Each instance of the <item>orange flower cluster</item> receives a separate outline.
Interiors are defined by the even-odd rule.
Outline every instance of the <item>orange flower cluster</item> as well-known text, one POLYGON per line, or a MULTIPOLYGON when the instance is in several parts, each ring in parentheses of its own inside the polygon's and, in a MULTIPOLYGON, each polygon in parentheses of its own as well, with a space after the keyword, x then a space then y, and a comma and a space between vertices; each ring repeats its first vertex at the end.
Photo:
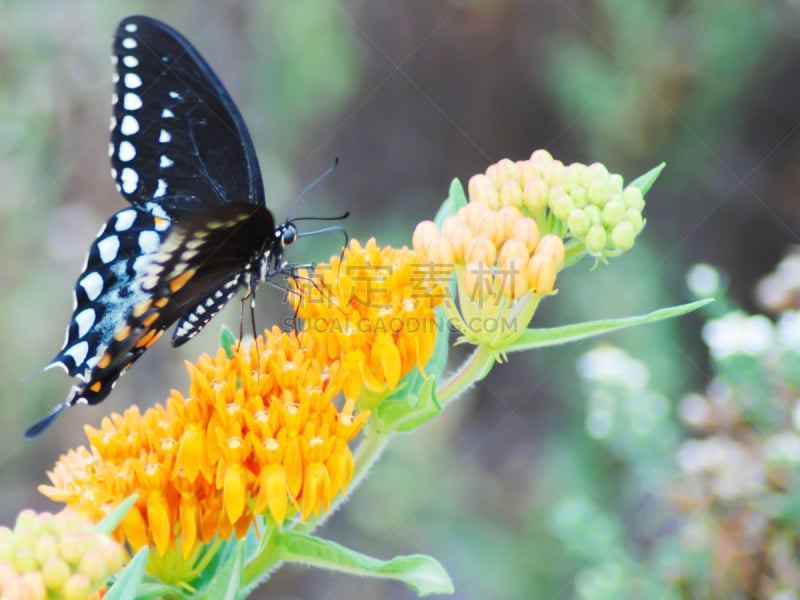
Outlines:
POLYGON ((437 332, 434 310, 444 298, 449 273, 429 264, 414 251, 407 248, 378 247, 373 237, 363 246, 354 239, 344 251, 343 258, 333 256, 330 263, 318 264, 312 276, 302 272, 296 282, 299 293, 291 296, 298 315, 304 321, 302 342, 324 348, 329 359, 340 361, 347 372, 344 388, 346 398, 361 398, 361 404, 371 405, 364 397, 379 398, 393 390, 402 378, 416 366, 423 370, 434 350, 437 332))
POLYGON ((40 491, 54 500, 64 502, 97 521, 127 496, 136 493, 139 498, 116 532, 117 539, 127 539, 134 550, 146 544, 154 545, 161 556, 179 543, 185 559, 191 555, 198 539, 206 544, 218 535, 227 538, 234 532, 241 539, 258 516, 267 511, 280 524, 293 506, 303 519, 329 505, 335 494, 344 491, 352 476, 353 462, 348 442, 358 434, 368 415, 367 411, 354 416, 355 402, 350 400, 339 410, 332 400, 341 392, 347 374, 340 361, 329 361, 322 347, 299 342, 296 335, 273 328, 255 343, 235 349, 230 359, 221 348, 215 358, 204 354, 195 365, 189 365, 191 387, 187 397, 174 390, 165 406, 157 405, 141 414, 136 406, 103 420, 100 429, 86 427, 92 450, 81 447, 63 456, 48 475, 53 485, 40 487, 40 491))

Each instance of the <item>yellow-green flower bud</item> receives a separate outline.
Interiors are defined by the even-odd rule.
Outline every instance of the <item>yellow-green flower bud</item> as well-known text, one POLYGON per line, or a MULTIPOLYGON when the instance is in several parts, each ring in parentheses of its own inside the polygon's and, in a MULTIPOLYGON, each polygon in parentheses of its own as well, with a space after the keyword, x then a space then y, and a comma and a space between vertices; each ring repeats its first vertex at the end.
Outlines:
POLYGON ((65 583, 62 589, 62 592, 64 600, 86 600, 92 592, 90 580, 85 576, 79 573, 78 573, 71 576, 65 583))
POLYGON ((614 173, 609 175, 608 180, 610 190, 612 194, 622 193, 623 189, 624 182, 622 176, 618 174, 614 173))
POLYGON ((607 235, 605 229, 600 225, 593 225, 587 234, 585 240, 585 245, 589 253, 594 256, 600 256, 605 248, 607 240, 607 235))
POLYGON ((565 167, 560 160, 552 160, 549 162, 542 165, 541 169, 542 173, 541 177, 547 184, 553 185, 557 183, 565 167))
POLYGON ((615 226, 612 231, 610 237, 613 244, 618 250, 625 251, 630 249, 634 245, 636 234, 632 224, 628 221, 622 221, 615 226))
POLYGON ((559 186, 555 186, 551 188, 549 196, 549 205, 555 217, 561 220, 566 220, 570 213, 575 207, 572 198, 559 186))
POLYGON ((21 579, 24 587, 27 594, 26 598, 30 600, 47 600, 48 596, 47 589, 40 572, 29 572, 21 574, 21 579))
POLYGON ((79 535, 74 533, 66 533, 59 541, 59 555, 65 560, 72 565, 77 565, 80 561, 82 554, 85 550, 85 547, 79 535))
POLYGON ((446 238, 440 236, 428 246, 427 251, 428 260, 439 265, 453 265, 455 261, 455 254, 452 246, 446 238))
POLYGON ((640 212, 634 209, 628 209, 625 214, 625 218, 632 226, 635 234, 638 235, 643 228, 644 224, 644 220, 640 212))
POLYGON ((71 575, 71 570, 68 564, 62 559, 58 557, 52 557, 43 564, 41 572, 46 587, 53 590, 61 590, 71 575))
POLYGON ((578 237, 584 237, 592 224, 588 216, 584 210, 577 208, 571 211, 567 219, 567 224, 571 232, 578 237))
POLYGON ((569 192, 574 204, 577 208, 581 208, 585 207, 588 203, 588 194, 585 188, 581 186, 576 186, 571 188, 569 192))
POLYGON ((583 209, 586 216, 589 220, 592 225, 600 225, 602 222, 602 214, 600 210, 597 206, 590 204, 583 209))
POLYGON ((526 266, 528 261, 527 256, 524 258, 513 258, 502 264, 499 274, 496 279, 499 280, 500 288, 500 293, 507 297, 515 300, 529 292, 529 281, 526 266))
POLYGON ((602 208, 602 220, 605 225, 613 227, 623 219, 625 215, 625 208, 623 203, 620 198, 619 200, 611 200, 602 208))
POLYGON ((530 159, 531 162, 536 165, 544 165, 549 163, 553 161, 553 157, 547 150, 543 149, 538 149, 531 154, 530 159))
POLYGON ((623 198, 626 208, 634 209, 640 212, 642 211, 645 205, 644 199, 641 190, 634 186, 628 186, 623 192, 623 198))
POLYGON ((38 564, 42 565, 46 563, 48 559, 58 555, 58 540, 54 535, 50 534, 43 535, 37 540, 34 552, 38 564))
POLYGON ((609 199, 610 191, 607 181, 595 181, 588 188, 588 192, 587 194, 588 200, 591 204, 602 207, 609 199))
POLYGON ((36 570, 39 566, 32 548, 23 546, 17 548, 13 561, 14 566, 19 572, 23 572, 36 570))
POLYGON ((499 208, 499 206, 512 206, 521 207, 523 204, 523 191, 518 182, 514 180, 509 180, 502 184, 499 194, 499 201, 498 206, 493 206, 490 208, 499 208))
POLYGON ((588 166, 584 173, 583 182, 585 187, 589 187, 591 184, 596 183, 606 184, 609 176, 609 173, 606 167, 602 163, 596 162, 588 166))
POLYGON ((505 183, 510 182, 518 183, 519 179, 519 170, 515 162, 507 158, 499 161, 496 165, 496 169, 495 173, 497 186, 501 188, 505 183))
POLYGON ((547 184, 540 178, 526 180, 523 194, 524 198, 524 204, 531 213, 536 213, 545 209, 547 205, 548 193, 547 184))
POLYGON ((106 575, 107 571, 105 558, 99 551, 90 551, 85 553, 82 557, 79 565, 78 572, 86 576, 91 581, 95 581, 102 580, 106 575))

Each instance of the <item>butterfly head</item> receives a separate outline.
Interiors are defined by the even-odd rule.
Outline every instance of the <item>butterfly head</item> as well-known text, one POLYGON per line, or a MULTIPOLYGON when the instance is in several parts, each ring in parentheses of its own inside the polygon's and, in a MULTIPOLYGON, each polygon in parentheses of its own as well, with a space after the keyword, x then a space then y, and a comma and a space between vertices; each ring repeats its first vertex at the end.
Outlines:
POLYGON ((275 234, 281 250, 292 244, 299 238, 297 228, 293 221, 289 220, 275 230, 275 234))

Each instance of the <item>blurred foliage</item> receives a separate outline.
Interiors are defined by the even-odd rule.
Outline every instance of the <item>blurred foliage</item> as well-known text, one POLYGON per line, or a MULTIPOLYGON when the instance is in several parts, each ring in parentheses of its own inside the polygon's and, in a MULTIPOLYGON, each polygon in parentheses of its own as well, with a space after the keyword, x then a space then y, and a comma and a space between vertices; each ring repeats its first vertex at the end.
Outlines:
MULTIPOLYGON (((3 3, 0 24, 0 283, 0 404, 0 522, 9 523, 21 508, 47 506, 34 489, 59 453, 77 441, 81 425, 134 402, 150 404, 187 381, 180 360, 215 348, 216 326, 180 352, 158 343, 100 407, 72 411, 46 439, 25 445, 20 432, 68 391, 64 375, 49 373, 21 381, 56 354, 70 311, 69 298, 90 240, 107 216, 123 205, 108 175, 106 147, 111 73, 108 56, 111 31, 121 16, 142 12, 167 20, 193 40, 224 80, 242 109, 261 157, 271 208, 282 219, 293 197, 340 155, 341 167, 296 207, 297 214, 330 215, 351 209, 350 234, 397 244, 408 243, 414 223, 432 216, 453 177, 467 178, 503 156, 520 158, 543 146, 567 161, 604 161, 615 173, 636 174, 665 160, 668 165, 647 206, 648 224, 636 249, 607 269, 572 268, 536 318, 544 325, 637 313, 684 300, 683 272, 697 260, 719 264, 730 276, 730 302, 752 312, 754 283, 777 262, 800 229, 795 190, 800 179, 800 86, 800 12, 794 2, 688 0, 641 3, 589 0, 565 4, 485 0, 406 3, 325 2, 274 0, 256 3, 86 1, 58 4, 36 1, 3 3)), ((651 382, 640 392, 574 377, 578 345, 515 358, 475 388, 475 397, 410 439, 400 439, 353 500, 329 525, 346 545, 384 555, 418 551, 440 556, 456 582, 457 594, 465 598, 640 597, 711 597, 713 558, 705 544, 713 530, 700 518, 692 549, 676 544, 679 509, 669 504, 675 449, 687 435, 676 419, 676 399, 723 376, 761 401, 745 412, 768 438, 776 424, 772 380, 751 360, 709 362, 694 317, 609 337, 648 369, 651 382)), ((393 585, 349 580, 287 568, 266 587, 271 597, 405 598, 409 592, 393 585)), ((277 291, 264 290, 259 296, 259 327, 291 316, 277 291)), ((337 237, 319 236, 292 256, 319 258, 337 251, 337 237)), ((793 564, 791 538, 776 537, 769 550, 793 564)), ((238 305, 217 318, 237 329, 238 305)), ((701 516, 720 522, 708 506, 701 516)))

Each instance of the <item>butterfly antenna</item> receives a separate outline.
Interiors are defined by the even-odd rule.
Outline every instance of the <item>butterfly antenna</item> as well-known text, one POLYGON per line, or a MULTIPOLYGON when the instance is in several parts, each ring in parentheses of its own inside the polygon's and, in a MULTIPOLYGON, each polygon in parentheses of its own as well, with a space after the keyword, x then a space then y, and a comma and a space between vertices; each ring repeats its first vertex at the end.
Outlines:
POLYGON ((298 195, 292 203, 289 210, 289 215, 294 210, 299 202, 315 187, 336 170, 339 163, 339 158, 335 157, 333 164, 323 173, 319 176, 298 195))
POLYGON ((255 294, 253 293, 250 304, 250 310, 251 326, 253 334, 256 355, 257 363, 256 374, 257 372, 257 379, 261 380, 260 379, 260 352, 258 346, 258 337, 256 333, 255 305, 255 294))

